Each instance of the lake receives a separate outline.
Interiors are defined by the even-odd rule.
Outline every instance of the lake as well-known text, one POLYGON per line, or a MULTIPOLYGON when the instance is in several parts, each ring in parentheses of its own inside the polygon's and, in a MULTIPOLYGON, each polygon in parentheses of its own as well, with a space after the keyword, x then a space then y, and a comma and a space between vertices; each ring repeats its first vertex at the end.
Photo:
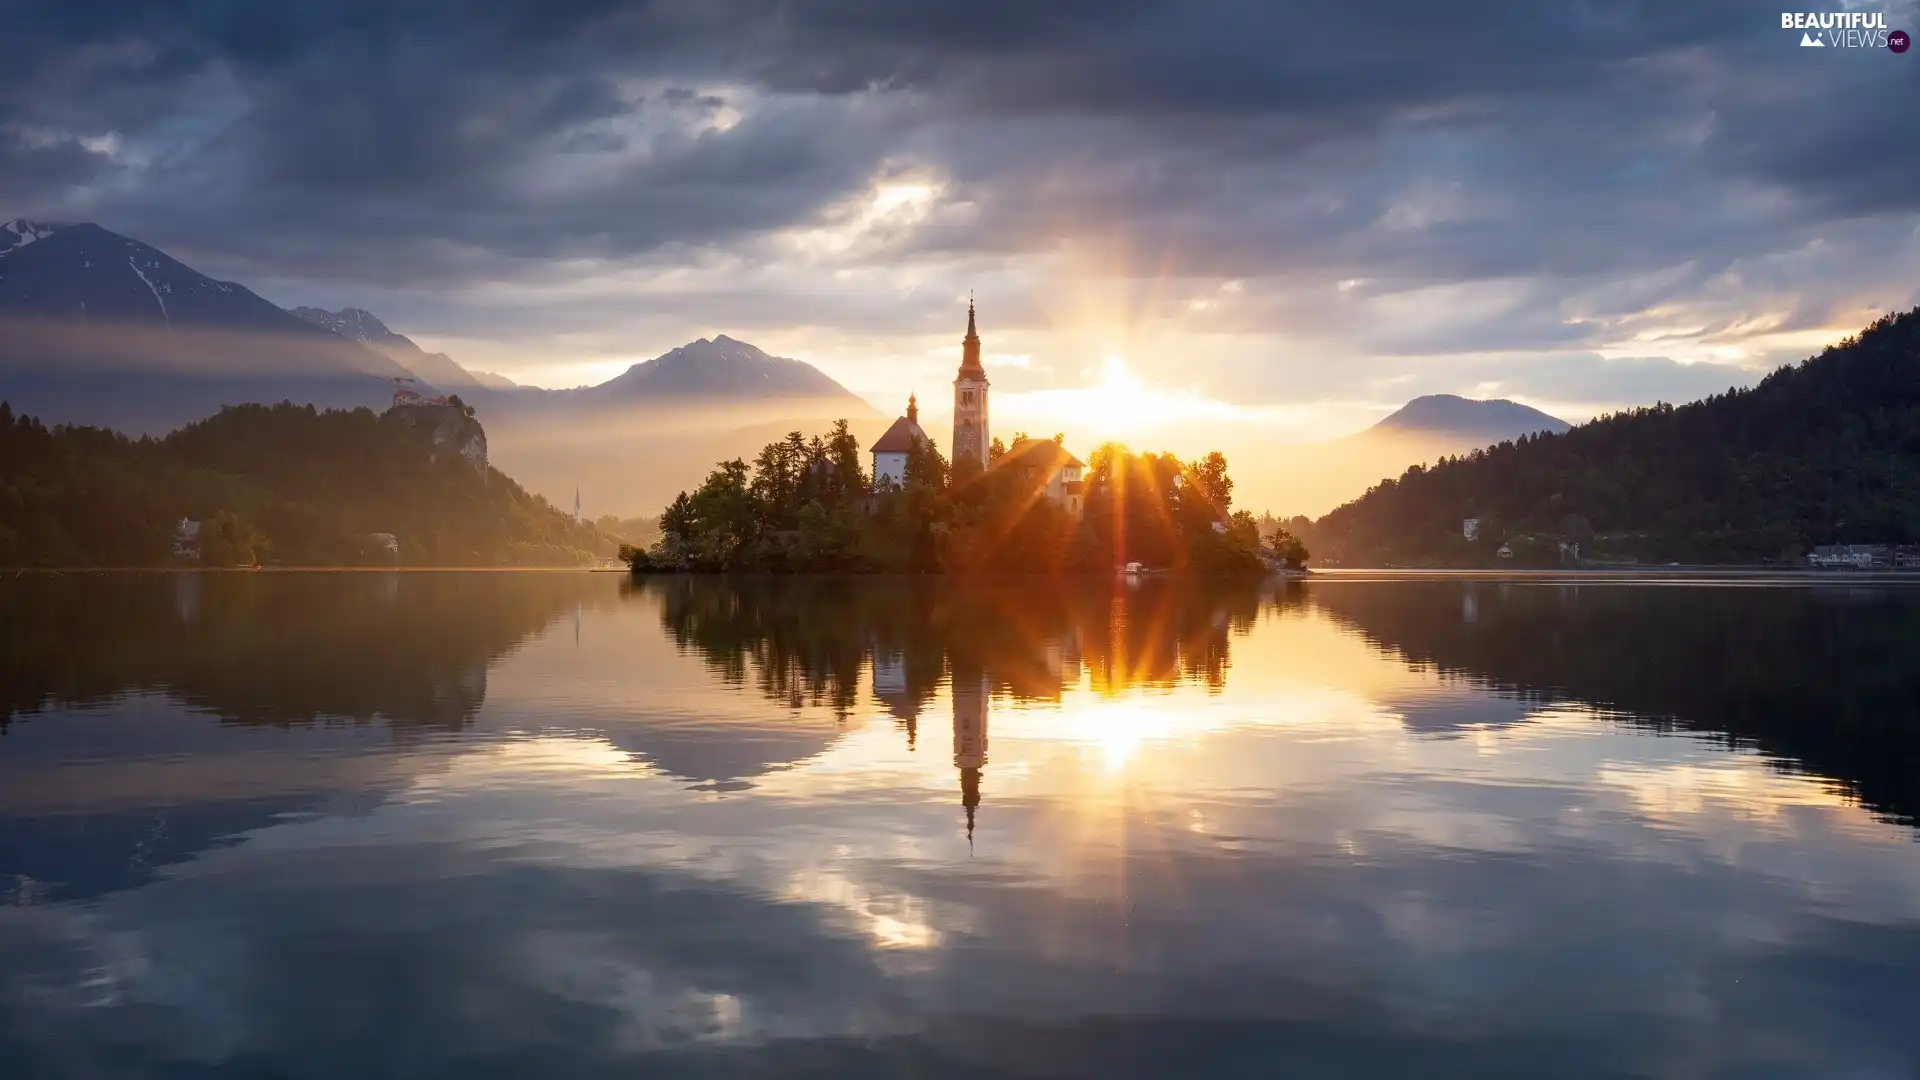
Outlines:
POLYGON ((1323 579, 1258 587, 1029 581, 628 579, 617 574, 453 573, 21 574, 0 588, 0 1077, 844 1077, 1914 1077, 1920 1057, 1920 589, 1826 581, 1323 579))

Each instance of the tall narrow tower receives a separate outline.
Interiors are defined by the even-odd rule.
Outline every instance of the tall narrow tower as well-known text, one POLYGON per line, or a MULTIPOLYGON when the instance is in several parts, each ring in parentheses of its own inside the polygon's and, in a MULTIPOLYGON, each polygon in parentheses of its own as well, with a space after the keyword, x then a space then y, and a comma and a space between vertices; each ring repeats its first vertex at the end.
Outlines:
POLYGON ((963 356, 954 385, 954 429, 951 458, 956 465, 964 459, 971 459, 983 467, 987 464, 989 438, 988 427, 988 397, 989 383, 980 361, 980 341, 976 328, 974 305, 970 297, 967 330, 963 342, 963 356))

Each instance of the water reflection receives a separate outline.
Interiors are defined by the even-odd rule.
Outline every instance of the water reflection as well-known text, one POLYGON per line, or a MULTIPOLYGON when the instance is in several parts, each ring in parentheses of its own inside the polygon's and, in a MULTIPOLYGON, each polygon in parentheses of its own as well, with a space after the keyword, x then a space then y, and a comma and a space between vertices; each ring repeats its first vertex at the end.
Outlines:
POLYGON ((1396 657, 1525 702, 1571 701, 1613 713, 1624 721, 1658 730, 1689 730, 1723 735, 1730 747, 1755 746, 1783 762, 1838 781, 1846 794, 1909 826, 1920 822, 1920 605, 1910 589, 1833 587, 1534 585, 1416 581, 1381 585, 1338 585, 1314 590, 1314 606, 1396 657))
POLYGON ((584 575, 168 576, 0 587, 0 644, 10 721, 0 747, 0 996, 0 1063, 9 1075, 1208 1075, 1911 1075, 1920 1055, 1908 1018, 1920 999, 1920 858, 1907 797, 1895 774, 1910 765, 1912 593, 1327 582, 1262 591, 1105 584, 664 580, 635 584, 584 575))
POLYGON ((485 701, 489 665, 582 597, 617 603, 589 580, 555 577, 371 573, 313 574, 19 574, 0 588, 0 884, 21 895, 87 896, 148 880, 163 867, 286 816, 370 805, 453 751, 431 745, 474 724, 485 701), (301 731, 298 744, 261 743, 246 730, 301 731))
MULTIPOLYGON (((1191 683, 1216 694, 1226 686, 1231 636, 1246 634, 1263 609, 1277 611, 1304 603, 1304 592, 1159 581, 1127 583, 912 579, 879 582, 850 579, 730 579, 692 577, 642 579, 623 590, 631 601, 658 605, 662 625, 682 649, 699 655, 718 678, 794 710, 822 707, 844 723, 858 709, 863 675, 873 698, 897 723, 910 750, 918 746, 920 720, 944 685, 951 713, 953 759, 968 840, 973 838, 988 753, 992 701, 997 697, 1014 704, 1057 702, 1082 682, 1103 698, 1191 683)), ((643 752, 670 773, 725 789, 764 769, 729 759, 725 776, 664 749, 656 731, 643 752)), ((787 741, 778 748, 798 758, 811 748, 787 741)), ((736 727, 724 736, 731 748, 745 746, 736 727)))

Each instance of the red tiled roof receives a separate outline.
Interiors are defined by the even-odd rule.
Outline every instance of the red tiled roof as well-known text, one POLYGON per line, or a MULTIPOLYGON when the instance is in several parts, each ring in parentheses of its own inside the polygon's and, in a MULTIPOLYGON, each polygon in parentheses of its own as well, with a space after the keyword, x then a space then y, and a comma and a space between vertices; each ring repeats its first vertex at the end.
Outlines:
POLYGON ((907 453, 916 443, 922 447, 931 445, 931 441, 918 424, 904 417, 899 417, 870 448, 870 453, 907 453))

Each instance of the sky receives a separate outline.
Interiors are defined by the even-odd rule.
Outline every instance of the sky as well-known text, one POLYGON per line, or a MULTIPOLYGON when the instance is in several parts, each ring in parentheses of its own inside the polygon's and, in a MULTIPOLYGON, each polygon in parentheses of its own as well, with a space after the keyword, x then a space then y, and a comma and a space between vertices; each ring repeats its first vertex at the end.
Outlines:
MULTIPOLYGON (((1283 0, 649 0, 408 0, 94 0, 11 4, 0 84, 0 217, 96 221, 285 305, 359 306, 468 366, 551 387, 593 383, 694 338, 723 333, 812 363, 891 414, 910 391, 937 398, 952 379, 968 294, 976 296, 998 416, 1041 421, 1052 411, 1114 425, 1251 423, 1292 438, 1354 430, 1422 392, 1515 398, 1572 420, 1655 400, 1685 401, 1749 382, 1920 298, 1920 144, 1906 133, 1920 92, 1920 50, 1804 46, 1773 6, 1717 0, 1287 2, 1283 0)), ((1920 31, 1914 0, 1850 8, 1920 31)))

